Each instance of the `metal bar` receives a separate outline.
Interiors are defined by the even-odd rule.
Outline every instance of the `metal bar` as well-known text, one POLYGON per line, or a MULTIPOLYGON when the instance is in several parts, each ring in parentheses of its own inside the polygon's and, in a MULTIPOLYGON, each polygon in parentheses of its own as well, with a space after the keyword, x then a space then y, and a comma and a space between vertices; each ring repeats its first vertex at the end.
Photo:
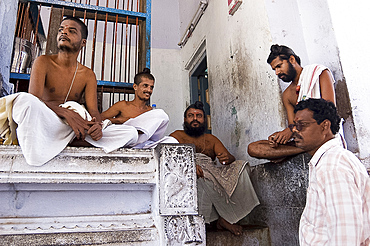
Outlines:
POLYGON ((149 68, 150 68, 150 52, 151 42, 150 44, 151 36, 151 0, 146 0, 146 14, 147 18, 145 19, 146 27, 145 47, 146 53, 146 67, 149 68))
POLYGON ((57 0, 19 0, 22 2, 31 2, 40 3, 44 6, 50 6, 54 5, 56 7, 66 7, 64 8, 73 10, 73 8, 80 9, 87 9, 85 10, 92 13, 97 12, 100 14, 104 14, 107 13, 111 15, 115 15, 117 14, 120 16, 126 17, 127 16, 134 19, 134 18, 138 17, 139 19, 144 20, 148 17, 147 13, 136 12, 127 10, 122 10, 113 8, 98 6, 98 3, 96 6, 92 5, 88 5, 70 2, 68 2, 57 0))
POLYGON ((35 46, 36 48, 36 45, 35 45, 37 41, 38 30, 39 20, 40 18, 41 4, 39 5, 37 21, 36 25, 35 38, 33 43, 35 46))
POLYGON ((126 17, 126 35, 125 50, 125 73, 124 82, 125 82, 129 81, 125 78, 127 78, 127 42, 128 44, 127 40, 128 36, 127 38, 128 32, 128 17, 126 17))
MULTIPOLYGON (((97 21, 97 12, 95 12, 94 29, 93 43, 92 52, 91 68, 94 72, 95 53, 96 43, 96 37, 97 21)), ((99 2, 99 0, 97 0, 97 5, 99 2)))
POLYGON ((26 33, 27 25, 29 21, 28 15, 29 16, 30 3, 28 3, 26 10, 24 22, 24 25, 22 27, 23 30, 22 31, 21 38, 25 38, 24 37, 26 33))
MULTIPOLYGON (((113 81, 115 81, 116 67, 116 60, 117 44, 117 36, 118 20, 118 15, 116 15, 115 29, 114 36, 114 52, 112 58, 113 56, 113 81)), ((112 47, 112 51, 113 53, 113 49, 112 47)), ((119 5, 119 0, 118 3, 119 5)), ((118 8, 118 5, 117 6, 118 8)))
MULTIPOLYGON (((29 20, 28 16, 29 16, 30 3, 28 3, 25 14, 24 19, 24 26, 22 23, 22 29, 21 39, 23 39, 24 38, 27 27, 25 26, 28 24, 29 20)), ((18 71, 21 72, 22 56, 23 46, 21 44, 22 40, 20 40, 20 46, 18 59, 19 61, 18 71)))
POLYGON ((123 52, 122 53, 123 47, 123 34, 124 28, 123 28, 124 26, 122 22, 121 25, 121 36, 120 51, 120 64, 119 69, 120 67, 119 72, 119 80, 121 83, 122 79, 121 75, 122 73, 122 60, 123 56, 122 58, 123 52))
POLYGON ((132 31, 132 25, 130 25, 129 39, 128 52, 128 78, 127 82, 130 82, 130 78, 131 62, 131 47, 132 31))
POLYGON ((139 73, 138 72, 138 17, 136 20, 136 28, 135 43, 135 74, 139 73))
POLYGON ((23 9, 24 4, 20 3, 18 5, 17 18, 17 22, 18 20, 17 24, 16 37, 19 37, 19 31, 21 24, 21 20, 20 20, 23 16, 22 17, 23 9))
MULTIPOLYGON (((114 82, 111 81, 97 80, 97 84, 100 86, 109 86, 121 88, 133 88, 133 87, 132 83, 114 82)), ((10 78, 12 79, 25 80, 29 80, 30 78, 30 74, 18 73, 10 73, 10 78)))
POLYGON ((63 7, 62 6, 62 11, 61 18, 60 22, 63 20, 65 8, 63 7))
MULTIPOLYGON (((86 44, 85 47, 84 46, 80 53, 80 63, 84 65, 85 65, 86 49, 86 44)), ((84 16, 83 21, 84 23, 87 27, 88 29, 88 21, 86 21, 86 9, 84 12, 84 16)), ((87 4, 87 0, 85 0, 85 4, 87 4)), ((81 3, 81 0, 80 1, 81 3)))
MULTIPOLYGON (((104 30, 103 49, 102 60, 101 79, 104 79, 105 60, 105 56, 106 42, 107 23, 108 14, 106 13, 105 25, 104 30)), ((109 0, 106 0, 107 8, 108 6, 109 0)))
MULTIPOLYGON (((130 25, 129 43, 129 44, 128 48, 129 46, 128 62, 128 81, 126 82, 130 82, 130 78, 131 64, 131 49, 132 33, 132 25, 130 25)), ((131 0, 131 11, 133 8, 133 0, 131 0)))

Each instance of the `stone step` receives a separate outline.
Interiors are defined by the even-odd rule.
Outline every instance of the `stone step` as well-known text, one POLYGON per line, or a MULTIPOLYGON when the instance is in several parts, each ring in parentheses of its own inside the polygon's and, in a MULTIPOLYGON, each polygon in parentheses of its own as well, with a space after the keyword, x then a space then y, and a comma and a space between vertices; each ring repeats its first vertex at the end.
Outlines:
POLYGON ((64 233, 51 233, 29 234, 7 235, 0 235, 0 246, 23 246, 60 245, 77 245, 81 246, 86 245, 113 246, 117 245, 124 246, 147 246, 160 245, 159 240, 158 232, 156 228, 145 228, 147 229, 129 230, 118 230, 94 232, 64 233))
POLYGON ((152 149, 141 150, 135 149, 122 148, 107 154, 102 149, 96 148, 86 148, 66 147, 61 153, 45 164, 41 166, 32 166, 27 164, 19 146, 8 146, 0 145, 0 183, 64 183, 113 183, 150 184, 155 183, 155 173, 157 168, 152 149))
POLYGON ((271 244, 269 229, 266 227, 254 225, 243 225, 243 234, 240 236, 235 236, 230 231, 207 230, 206 235, 206 245, 209 246, 270 246, 271 244))

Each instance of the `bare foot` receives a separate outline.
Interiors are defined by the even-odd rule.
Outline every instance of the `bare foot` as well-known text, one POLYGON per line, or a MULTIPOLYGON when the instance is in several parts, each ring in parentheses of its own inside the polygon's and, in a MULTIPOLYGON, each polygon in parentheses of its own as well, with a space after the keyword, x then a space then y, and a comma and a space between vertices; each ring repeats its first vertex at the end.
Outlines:
POLYGON ((239 236, 242 234, 242 227, 239 225, 235 224, 231 224, 224 219, 225 218, 220 217, 217 222, 217 228, 220 229, 224 229, 229 231, 234 234, 234 235, 239 236))

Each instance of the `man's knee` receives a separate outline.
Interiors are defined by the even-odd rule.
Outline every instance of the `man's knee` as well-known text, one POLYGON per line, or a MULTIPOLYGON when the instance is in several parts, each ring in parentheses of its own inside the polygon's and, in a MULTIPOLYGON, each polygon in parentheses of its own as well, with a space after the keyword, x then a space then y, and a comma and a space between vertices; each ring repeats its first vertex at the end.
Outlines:
POLYGON ((29 108, 35 105, 36 104, 41 105, 39 104, 43 102, 41 102, 40 99, 33 95, 29 93, 21 92, 20 92, 18 96, 14 99, 13 106, 13 110, 15 106, 16 107, 20 106, 24 107, 29 108))

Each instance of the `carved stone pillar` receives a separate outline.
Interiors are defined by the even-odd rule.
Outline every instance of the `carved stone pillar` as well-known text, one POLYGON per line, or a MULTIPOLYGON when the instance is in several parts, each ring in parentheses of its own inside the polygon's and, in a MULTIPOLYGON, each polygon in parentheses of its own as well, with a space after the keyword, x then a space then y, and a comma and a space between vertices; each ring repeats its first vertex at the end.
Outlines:
POLYGON ((206 245, 205 223, 203 217, 198 215, 196 171, 194 159, 194 145, 165 144, 157 146, 157 153, 159 161, 159 213, 163 221, 162 223, 166 245, 206 245))

